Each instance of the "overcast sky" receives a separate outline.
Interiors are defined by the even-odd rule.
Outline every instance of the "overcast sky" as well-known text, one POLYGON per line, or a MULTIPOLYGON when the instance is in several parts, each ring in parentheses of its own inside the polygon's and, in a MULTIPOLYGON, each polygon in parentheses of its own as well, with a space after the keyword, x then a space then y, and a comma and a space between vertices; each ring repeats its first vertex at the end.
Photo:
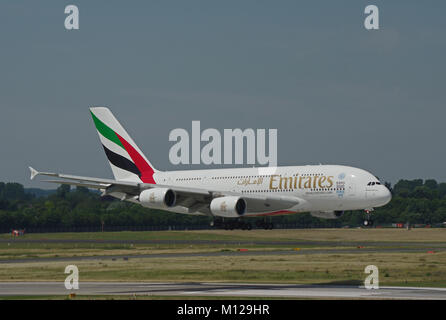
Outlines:
POLYGON ((163 170, 204 168, 199 165, 172 165, 169 161, 169 132, 178 127, 191 132, 191 120, 201 120, 201 128, 276 128, 278 132, 278 165, 341 164, 365 168, 384 180, 395 182, 401 178, 433 178, 446 182, 445 119, 446 35, 446 2, 434 1, 189 1, 1 1, 0 6, 0 133, 3 143, 0 161, 0 181, 17 181, 28 187, 55 187, 29 180, 28 165, 43 170, 101 177, 113 177, 88 111, 90 105, 108 105, 156 168, 163 170), (367 31, 364 27, 364 8, 369 4, 378 5, 380 12, 380 30, 367 31), (67 31, 64 27, 64 7, 69 4, 77 5, 80 12, 80 30, 67 31))

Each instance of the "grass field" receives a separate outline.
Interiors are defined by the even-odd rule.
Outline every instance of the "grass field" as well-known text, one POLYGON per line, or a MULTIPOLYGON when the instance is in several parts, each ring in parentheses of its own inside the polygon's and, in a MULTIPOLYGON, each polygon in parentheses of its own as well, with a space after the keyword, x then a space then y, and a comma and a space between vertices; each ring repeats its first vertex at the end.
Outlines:
MULTIPOLYGON (((446 229, 414 229, 409 231, 400 229, 308 229, 304 230, 201 231, 129 232, 30 234, 21 239, 54 239, 127 240, 127 243, 22 243, 11 241, 0 242, 0 260, 54 257, 66 257, 100 255, 128 255, 129 259, 110 259, 66 262, 66 261, 6 263, 0 264, 0 281, 65 281, 64 269, 67 264, 77 264, 80 274, 80 281, 201 281, 316 284, 362 284, 365 278, 364 268, 371 263, 379 268, 381 285, 446 287, 446 229), (242 247, 251 251, 260 250, 264 251, 293 250, 294 248, 283 241, 308 241, 307 245, 301 244, 299 254, 258 254, 226 256, 139 258, 134 255, 144 254, 237 251, 241 246, 237 244, 183 244, 172 243, 164 244, 132 244, 131 240, 222 240, 249 241, 274 241, 273 245, 248 244, 244 243, 242 247), (369 248, 395 248, 390 252, 365 252, 353 245, 357 243, 369 248), (414 246, 422 248, 419 252, 400 252, 398 248, 409 248, 414 246), (338 249, 351 249, 356 251, 348 253, 339 252, 338 249), (314 243, 310 241, 320 241, 328 243, 314 243), (307 254, 305 250, 311 250, 313 254, 307 254), (323 253, 313 252, 324 249, 323 253)), ((10 235, 1 235, 0 239, 10 239, 10 235)))
MULTIPOLYGON (((438 228, 432 229, 428 228, 412 229, 409 231, 405 229, 361 229, 309 229, 271 230, 255 230, 247 231, 235 230, 231 231, 221 230, 176 231, 162 231, 132 232, 128 231, 118 232, 67 233, 53 233, 27 234, 21 238, 28 239, 67 239, 112 240, 238 240, 242 241, 246 240, 265 241, 298 241, 302 240, 315 241, 365 241, 369 242, 380 241, 437 242, 446 242, 446 228, 438 228)), ((11 234, 0 234, 0 239, 11 239, 11 234)))

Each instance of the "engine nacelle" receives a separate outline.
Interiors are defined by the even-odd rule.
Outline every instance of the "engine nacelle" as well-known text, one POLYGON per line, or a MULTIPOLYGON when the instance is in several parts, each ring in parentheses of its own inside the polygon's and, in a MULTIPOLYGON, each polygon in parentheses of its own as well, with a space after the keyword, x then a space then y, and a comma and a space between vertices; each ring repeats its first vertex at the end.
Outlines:
POLYGON ((311 215, 318 218, 327 219, 337 219, 341 217, 344 213, 344 211, 318 211, 316 212, 310 212, 311 215))
POLYGON ((170 189, 166 188, 153 188, 144 190, 140 193, 139 200, 142 206, 150 208, 157 208, 161 209, 175 206, 176 202, 176 195, 174 191, 170 189))
POLYGON ((240 197, 234 196, 227 196, 225 197, 221 197, 213 199, 210 204, 210 210, 214 215, 224 217, 232 218, 236 218, 242 216, 246 213, 247 207, 246 201, 240 197))

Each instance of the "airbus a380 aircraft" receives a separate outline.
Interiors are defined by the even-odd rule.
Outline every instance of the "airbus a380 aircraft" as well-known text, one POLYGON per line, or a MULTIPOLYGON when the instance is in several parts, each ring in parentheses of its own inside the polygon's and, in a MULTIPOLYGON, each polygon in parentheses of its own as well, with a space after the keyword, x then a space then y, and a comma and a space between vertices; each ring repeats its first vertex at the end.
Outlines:
MULTIPOLYGON (((341 217, 344 211, 363 209, 368 213, 364 225, 371 225, 370 212, 375 207, 385 206, 391 199, 391 194, 386 186, 382 185, 376 177, 364 170, 352 167, 335 165, 318 165, 275 167, 177 171, 163 172, 155 169, 107 107, 92 107, 90 111, 115 179, 106 179, 45 172, 39 172, 30 167, 32 180, 37 175, 56 177, 61 179, 45 181, 55 183, 87 187, 101 190, 103 195, 108 195, 147 207, 194 215, 207 215, 217 218, 237 218, 226 220, 225 227, 230 228, 238 227, 250 229, 252 225, 239 218, 251 216, 267 216, 308 212, 317 217, 331 219, 341 217)), ((265 221, 262 227, 272 229, 272 224, 265 221)))

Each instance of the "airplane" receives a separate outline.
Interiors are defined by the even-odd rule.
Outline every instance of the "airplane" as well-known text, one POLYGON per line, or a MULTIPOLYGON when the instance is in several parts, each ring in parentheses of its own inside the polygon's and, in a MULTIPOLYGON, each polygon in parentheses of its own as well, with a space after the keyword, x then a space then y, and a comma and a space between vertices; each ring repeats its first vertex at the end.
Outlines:
POLYGON ((266 229, 273 229, 272 223, 267 221, 266 217, 307 212, 316 217, 328 219, 340 218, 346 210, 365 210, 364 226, 373 225, 371 214, 374 208, 386 205, 391 199, 391 192, 374 175, 362 169, 340 165, 317 165, 199 170, 175 171, 159 171, 152 165, 133 140, 107 107, 91 107, 90 112, 115 179, 108 179, 38 171, 30 166, 31 180, 40 175, 58 178, 46 182, 84 187, 101 190, 103 196, 109 195, 121 200, 139 204, 147 208, 158 209, 185 214, 211 216, 214 224, 231 230, 237 228, 250 230, 253 226, 244 218, 264 216, 264 221, 258 225, 266 229))

